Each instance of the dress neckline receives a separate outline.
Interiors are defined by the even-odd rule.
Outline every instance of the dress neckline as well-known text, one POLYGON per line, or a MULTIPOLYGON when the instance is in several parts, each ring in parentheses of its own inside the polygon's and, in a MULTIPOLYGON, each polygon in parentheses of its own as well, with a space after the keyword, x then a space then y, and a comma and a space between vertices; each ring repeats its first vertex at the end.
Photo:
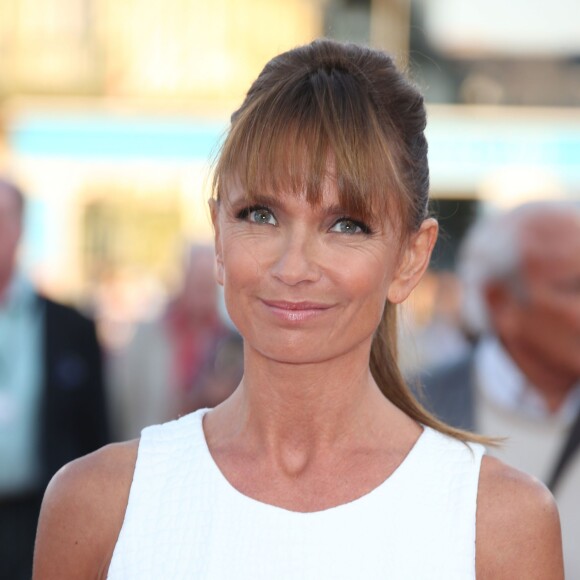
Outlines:
POLYGON ((377 486, 364 494, 347 502, 319 510, 305 512, 293 510, 258 500, 241 492, 229 481, 215 461, 208 446, 203 425, 204 416, 212 409, 199 409, 195 414, 196 418, 196 425, 204 461, 220 489, 234 501, 245 503, 248 507, 260 510, 266 510, 283 514, 287 514, 291 517, 304 518, 334 514, 338 512, 350 510, 372 502, 377 497, 385 493, 393 487, 403 482, 407 473, 412 472, 414 466, 422 455, 421 451, 431 437, 433 429, 425 425, 421 425, 422 431, 403 459, 390 475, 377 486))

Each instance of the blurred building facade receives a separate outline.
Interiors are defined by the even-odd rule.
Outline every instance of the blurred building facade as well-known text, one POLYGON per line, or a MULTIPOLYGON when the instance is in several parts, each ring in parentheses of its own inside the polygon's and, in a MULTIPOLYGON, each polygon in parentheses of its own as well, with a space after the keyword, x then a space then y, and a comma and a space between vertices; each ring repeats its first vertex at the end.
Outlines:
POLYGON ((228 121, 229 113, 239 104, 249 84, 272 54, 322 35, 322 4, 298 0, 281 2, 221 0, 209 3, 198 0, 114 2, 110 0, 0 0, 0 169, 21 183, 29 195, 24 262, 47 292, 73 301, 96 300, 95 309, 106 309, 109 316, 137 318, 152 307, 163 287, 176 282, 179 259, 185 240, 209 238, 211 234, 207 211, 209 163, 228 121))
POLYGON ((17 94, 114 96, 180 98, 190 98, 212 102, 216 99, 229 100, 243 92, 264 61, 271 57, 272 51, 306 41, 321 31, 321 10, 317 3, 298 0, 271 2, 264 0, 216 0, 210 3, 197 0, 146 0, 127 0, 120 2, 109 0, 1 0, 0 7, 1 70, 0 89, 4 96, 17 94))

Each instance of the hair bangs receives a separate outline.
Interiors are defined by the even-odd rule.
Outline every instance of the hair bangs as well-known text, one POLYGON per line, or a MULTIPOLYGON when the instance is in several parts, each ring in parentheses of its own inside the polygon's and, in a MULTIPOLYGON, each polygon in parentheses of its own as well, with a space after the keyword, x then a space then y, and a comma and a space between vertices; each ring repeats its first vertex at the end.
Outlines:
POLYGON ((396 171, 394 144, 383 131, 370 97, 350 75, 336 69, 328 70, 320 69, 303 77, 302 82, 281 83, 279 88, 235 113, 229 134, 223 146, 214 177, 214 194, 219 200, 232 182, 238 183, 250 200, 265 193, 305 195, 309 203, 316 205, 321 202, 324 189, 330 180, 336 186, 340 205, 348 214, 375 224, 395 221, 393 215, 404 219, 405 204, 401 202, 402 186, 396 171))

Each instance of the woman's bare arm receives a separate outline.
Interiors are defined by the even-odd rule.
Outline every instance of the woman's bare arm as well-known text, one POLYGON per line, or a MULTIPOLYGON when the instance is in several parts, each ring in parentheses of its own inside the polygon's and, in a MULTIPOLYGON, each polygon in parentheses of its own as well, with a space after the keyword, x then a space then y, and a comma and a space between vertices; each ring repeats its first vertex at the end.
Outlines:
POLYGON ((544 485, 537 480, 514 469, 491 457, 484 457, 480 479, 477 512, 477 543, 476 563, 478 580, 560 580, 564 579, 562 548, 559 514, 553 497, 544 485))
POLYGON ((138 441, 110 445, 65 466, 53 478, 46 491, 42 506, 36 540, 33 579, 38 580, 84 580, 106 578, 113 551, 123 520, 136 461, 138 441))

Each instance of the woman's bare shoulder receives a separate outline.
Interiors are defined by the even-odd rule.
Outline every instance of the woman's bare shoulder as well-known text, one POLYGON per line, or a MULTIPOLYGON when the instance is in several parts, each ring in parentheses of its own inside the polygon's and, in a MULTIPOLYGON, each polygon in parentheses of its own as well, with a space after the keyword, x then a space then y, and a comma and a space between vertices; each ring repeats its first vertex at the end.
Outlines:
POLYGON ((53 477, 44 496, 37 533, 34 563, 34 577, 45 580, 75 578, 105 578, 116 541, 122 525, 136 462, 138 447, 138 440, 110 445, 66 465, 53 477))
POLYGON ((477 505, 477 579, 542 579, 559 580, 564 578, 559 514, 553 496, 540 481, 509 466, 497 459, 485 455, 482 462, 477 505))

